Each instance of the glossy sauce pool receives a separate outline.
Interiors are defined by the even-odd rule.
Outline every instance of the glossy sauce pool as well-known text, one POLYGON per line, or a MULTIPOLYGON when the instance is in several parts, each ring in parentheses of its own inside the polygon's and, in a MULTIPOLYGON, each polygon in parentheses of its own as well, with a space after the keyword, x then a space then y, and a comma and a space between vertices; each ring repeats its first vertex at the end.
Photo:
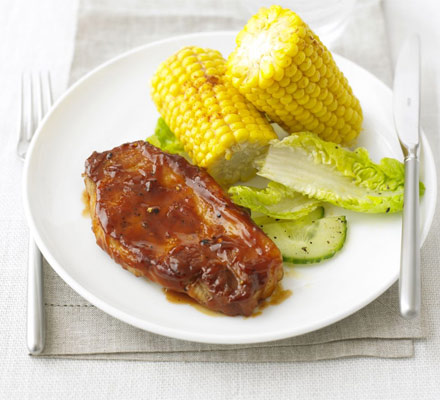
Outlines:
POLYGON ((271 306, 278 305, 286 300, 292 295, 292 291, 289 289, 284 289, 281 282, 279 282, 276 287, 272 295, 268 298, 262 301, 250 317, 256 317, 262 314, 263 310, 271 306))
POLYGON ((175 291, 166 289, 167 288, 162 288, 167 300, 172 303, 177 304, 186 304, 190 305, 200 312, 207 315, 217 317, 223 317, 227 315, 217 312, 210 310, 196 302, 196 301, 184 293, 180 293, 175 291))

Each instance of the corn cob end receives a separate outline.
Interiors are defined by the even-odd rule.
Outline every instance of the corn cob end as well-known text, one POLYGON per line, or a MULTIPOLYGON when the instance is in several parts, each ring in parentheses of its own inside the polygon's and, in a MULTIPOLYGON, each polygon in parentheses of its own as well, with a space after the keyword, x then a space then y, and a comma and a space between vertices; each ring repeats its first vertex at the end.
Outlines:
POLYGON ((361 129, 362 119, 362 111, 358 100, 353 94, 347 80, 337 66, 331 54, 301 18, 290 10, 276 5, 269 8, 263 8, 252 18, 238 35, 236 40, 237 46, 228 59, 226 77, 241 93, 261 111, 266 113, 271 120, 277 123, 290 133, 302 131, 312 131, 324 139, 348 145, 357 137, 361 129))
POLYGON ((218 51, 193 47, 185 47, 161 64, 153 77, 151 84, 152 97, 161 115, 179 140, 195 164, 205 168, 220 184, 229 184, 250 178, 255 172, 252 161, 264 151, 270 140, 276 138, 275 132, 264 116, 235 88, 223 79, 227 63, 218 51))

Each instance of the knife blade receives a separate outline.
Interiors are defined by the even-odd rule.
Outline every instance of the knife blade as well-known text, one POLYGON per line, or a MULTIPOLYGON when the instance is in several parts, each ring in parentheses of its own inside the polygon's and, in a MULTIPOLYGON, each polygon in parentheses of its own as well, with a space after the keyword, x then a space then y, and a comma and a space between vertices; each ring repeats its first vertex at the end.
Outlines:
POLYGON ((420 148, 419 144, 420 138, 420 40, 418 35, 412 35, 404 43, 400 52, 396 66, 394 84, 393 106, 395 127, 404 153, 405 175, 403 221, 402 226, 401 258, 399 288, 399 303, 401 315, 406 318, 413 318, 419 314, 421 302, 420 261, 419 216, 419 154, 420 148))
POLYGON ((419 127, 420 105, 420 43, 418 35, 413 35, 405 41, 400 52, 396 66, 394 82, 394 114, 395 124, 402 146, 408 148, 418 146, 419 142, 419 127))

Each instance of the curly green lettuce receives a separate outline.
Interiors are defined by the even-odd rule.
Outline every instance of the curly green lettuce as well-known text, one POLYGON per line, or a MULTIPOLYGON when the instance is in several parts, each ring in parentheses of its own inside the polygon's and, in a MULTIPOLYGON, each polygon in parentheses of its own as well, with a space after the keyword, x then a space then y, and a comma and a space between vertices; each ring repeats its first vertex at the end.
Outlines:
POLYGON ((173 154, 177 154, 185 158, 189 161, 191 160, 185 151, 181 143, 170 129, 162 117, 160 117, 157 122, 154 135, 151 136, 146 139, 149 143, 159 148, 163 151, 173 154))
POLYGON ((250 209, 251 211, 261 213, 270 217, 280 219, 297 219, 307 215, 321 205, 320 201, 306 197, 292 190, 281 184, 274 182, 270 182, 266 188, 262 189, 246 186, 234 186, 229 188, 228 192, 233 202, 239 205, 250 209))
MULTIPOLYGON (((323 201, 348 209, 360 212, 377 213, 397 212, 403 209, 404 177, 404 165, 397 160, 389 158, 382 159, 379 164, 375 164, 370 158, 366 149, 361 148, 351 151, 336 144, 322 140, 314 134, 306 132, 301 132, 272 143, 266 155, 256 162, 258 170, 257 174, 286 186, 292 190, 312 198, 323 201)), ((421 183, 421 194, 424 188, 421 183)))

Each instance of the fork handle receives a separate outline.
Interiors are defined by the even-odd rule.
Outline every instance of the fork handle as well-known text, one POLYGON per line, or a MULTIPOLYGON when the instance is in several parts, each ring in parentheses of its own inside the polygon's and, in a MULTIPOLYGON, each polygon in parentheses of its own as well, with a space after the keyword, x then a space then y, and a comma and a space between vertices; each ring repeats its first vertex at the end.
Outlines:
POLYGON ((31 235, 29 237, 29 250, 28 269, 27 316, 27 346, 31 355, 38 355, 43 351, 45 343, 45 317, 44 308, 43 285, 42 255, 31 235))
POLYGON ((418 315, 420 311, 421 301, 420 259, 419 222, 419 161, 416 152, 411 152, 405 159, 405 172, 404 203, 402 233, 401 262, 400 278, 399 283, 400 312, 403 317, 408 318, 412 318, 418 315))

